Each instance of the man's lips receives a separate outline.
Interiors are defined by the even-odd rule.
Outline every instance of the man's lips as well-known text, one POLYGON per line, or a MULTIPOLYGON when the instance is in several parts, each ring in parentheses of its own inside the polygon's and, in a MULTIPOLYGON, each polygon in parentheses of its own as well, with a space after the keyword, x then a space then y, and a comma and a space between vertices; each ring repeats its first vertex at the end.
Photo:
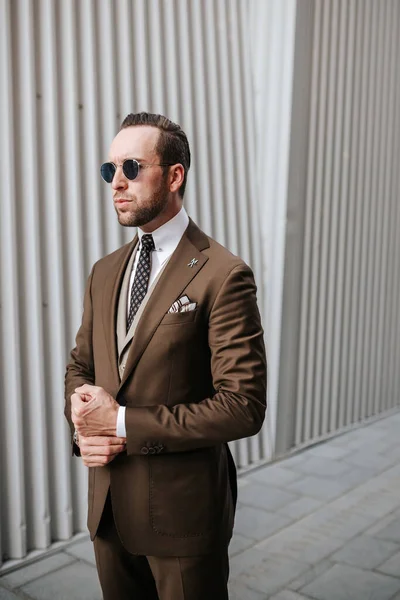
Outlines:
POLYGON ((127 199, 115 199, 114 202, 114 204, 118 204, 118 205, 122 204, 126 204, 131 202, 131 200, 127 199))

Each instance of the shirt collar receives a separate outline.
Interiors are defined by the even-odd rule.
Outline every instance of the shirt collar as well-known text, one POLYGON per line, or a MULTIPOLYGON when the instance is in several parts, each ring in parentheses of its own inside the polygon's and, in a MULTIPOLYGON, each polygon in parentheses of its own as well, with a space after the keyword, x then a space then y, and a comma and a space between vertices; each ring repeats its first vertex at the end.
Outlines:
MULTIPOLYGON (((167 253, 173 253, 189 223, 189 218, 183 206, 180 211, 171 219, 157 229, 152 232, 152 234, 155 246, 155 250, 167 253)), ((138 230, 139 242, 141 242, 141 237, 146 234, 139 227, 138 230)))

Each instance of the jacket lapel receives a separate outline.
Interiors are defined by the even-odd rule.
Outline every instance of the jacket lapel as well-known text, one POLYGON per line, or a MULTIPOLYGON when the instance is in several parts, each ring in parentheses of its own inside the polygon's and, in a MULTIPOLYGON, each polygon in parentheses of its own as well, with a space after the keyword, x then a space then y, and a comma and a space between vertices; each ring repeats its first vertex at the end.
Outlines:
POLYGON ((122 253, 118 253, 114 265, 110 269, 109 274, 105 283, 103 293, 103 305, 102 309, 103 317, 103 324, 109 356, 115 378, 119 383, 117 340, 116 330, 117 322, 118 300, 125 271, 133 250, 136 246, 138 241, 138 236, 136 235, 133 241, 122 248, 122 253))
MULTIPOLYGON (((152 337, 160 322, 175 300, 179 297, 190 282, 197 274, 208 260, 207 256, 200 251, 210 246, 207 237, 191 220, 178 246, 172 255, 153 292, 146 306, 138 323, 129 353, 123 377, 120 385, 120 389, 132 372, 152 337)), ((117 360, 115 351, 115 365, 117 360)), ((116 301, 114 297, 114 307, 116 301)))

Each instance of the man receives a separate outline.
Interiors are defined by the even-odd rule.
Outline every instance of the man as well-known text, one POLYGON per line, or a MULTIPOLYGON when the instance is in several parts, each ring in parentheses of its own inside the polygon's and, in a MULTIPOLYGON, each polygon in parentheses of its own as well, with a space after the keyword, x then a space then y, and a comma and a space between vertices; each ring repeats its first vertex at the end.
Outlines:
POLYGON ((226 442, 258 433, 265 415, 266 379, 265 352, 252 272, 245 263, 202 232, 187 216, 182 203, 190 161, 189 145, 183 130, 164 116, 142 113, 127 116, 111 145, 109 159, 101 168, 102 177, 111 184, 115 209, 121 226, 138 227, 138 234, 132 242, 94 264, 86 288, 83 317, 66 375, 66 414, 73 437, 73 450, 89 468, 88 526, 94 546, 99 577, 105 600, 227 600, 228 560, 227 549, 232 533, 236 495, 236 471, 226 442))

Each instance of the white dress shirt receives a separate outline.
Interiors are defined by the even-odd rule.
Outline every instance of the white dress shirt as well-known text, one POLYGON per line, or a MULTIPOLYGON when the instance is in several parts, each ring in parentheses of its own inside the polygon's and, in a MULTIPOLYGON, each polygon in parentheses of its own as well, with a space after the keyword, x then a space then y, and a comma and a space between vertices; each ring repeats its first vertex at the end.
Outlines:
MULTIPOLYGON (((151 266, 148 287, 150 287, 156 278, 162 268, 172 255, 179 243, 189 223, 189 218, 183 206, 178 214, 167 222, 151 233, 152 234, 155 246, 155 250, 151 254, 151 266)), ((127 311, 127 319, 129 314, 131 295, 131 291, 139 259, 141 248, 141 239, 145 232, 138 228, 139 246, 135 258, 130 279, 128 296, 127 311)), ((116 432, 118 437, 126 437, 125 416, 126 407, 119 407, 118 411, 116 432)))

